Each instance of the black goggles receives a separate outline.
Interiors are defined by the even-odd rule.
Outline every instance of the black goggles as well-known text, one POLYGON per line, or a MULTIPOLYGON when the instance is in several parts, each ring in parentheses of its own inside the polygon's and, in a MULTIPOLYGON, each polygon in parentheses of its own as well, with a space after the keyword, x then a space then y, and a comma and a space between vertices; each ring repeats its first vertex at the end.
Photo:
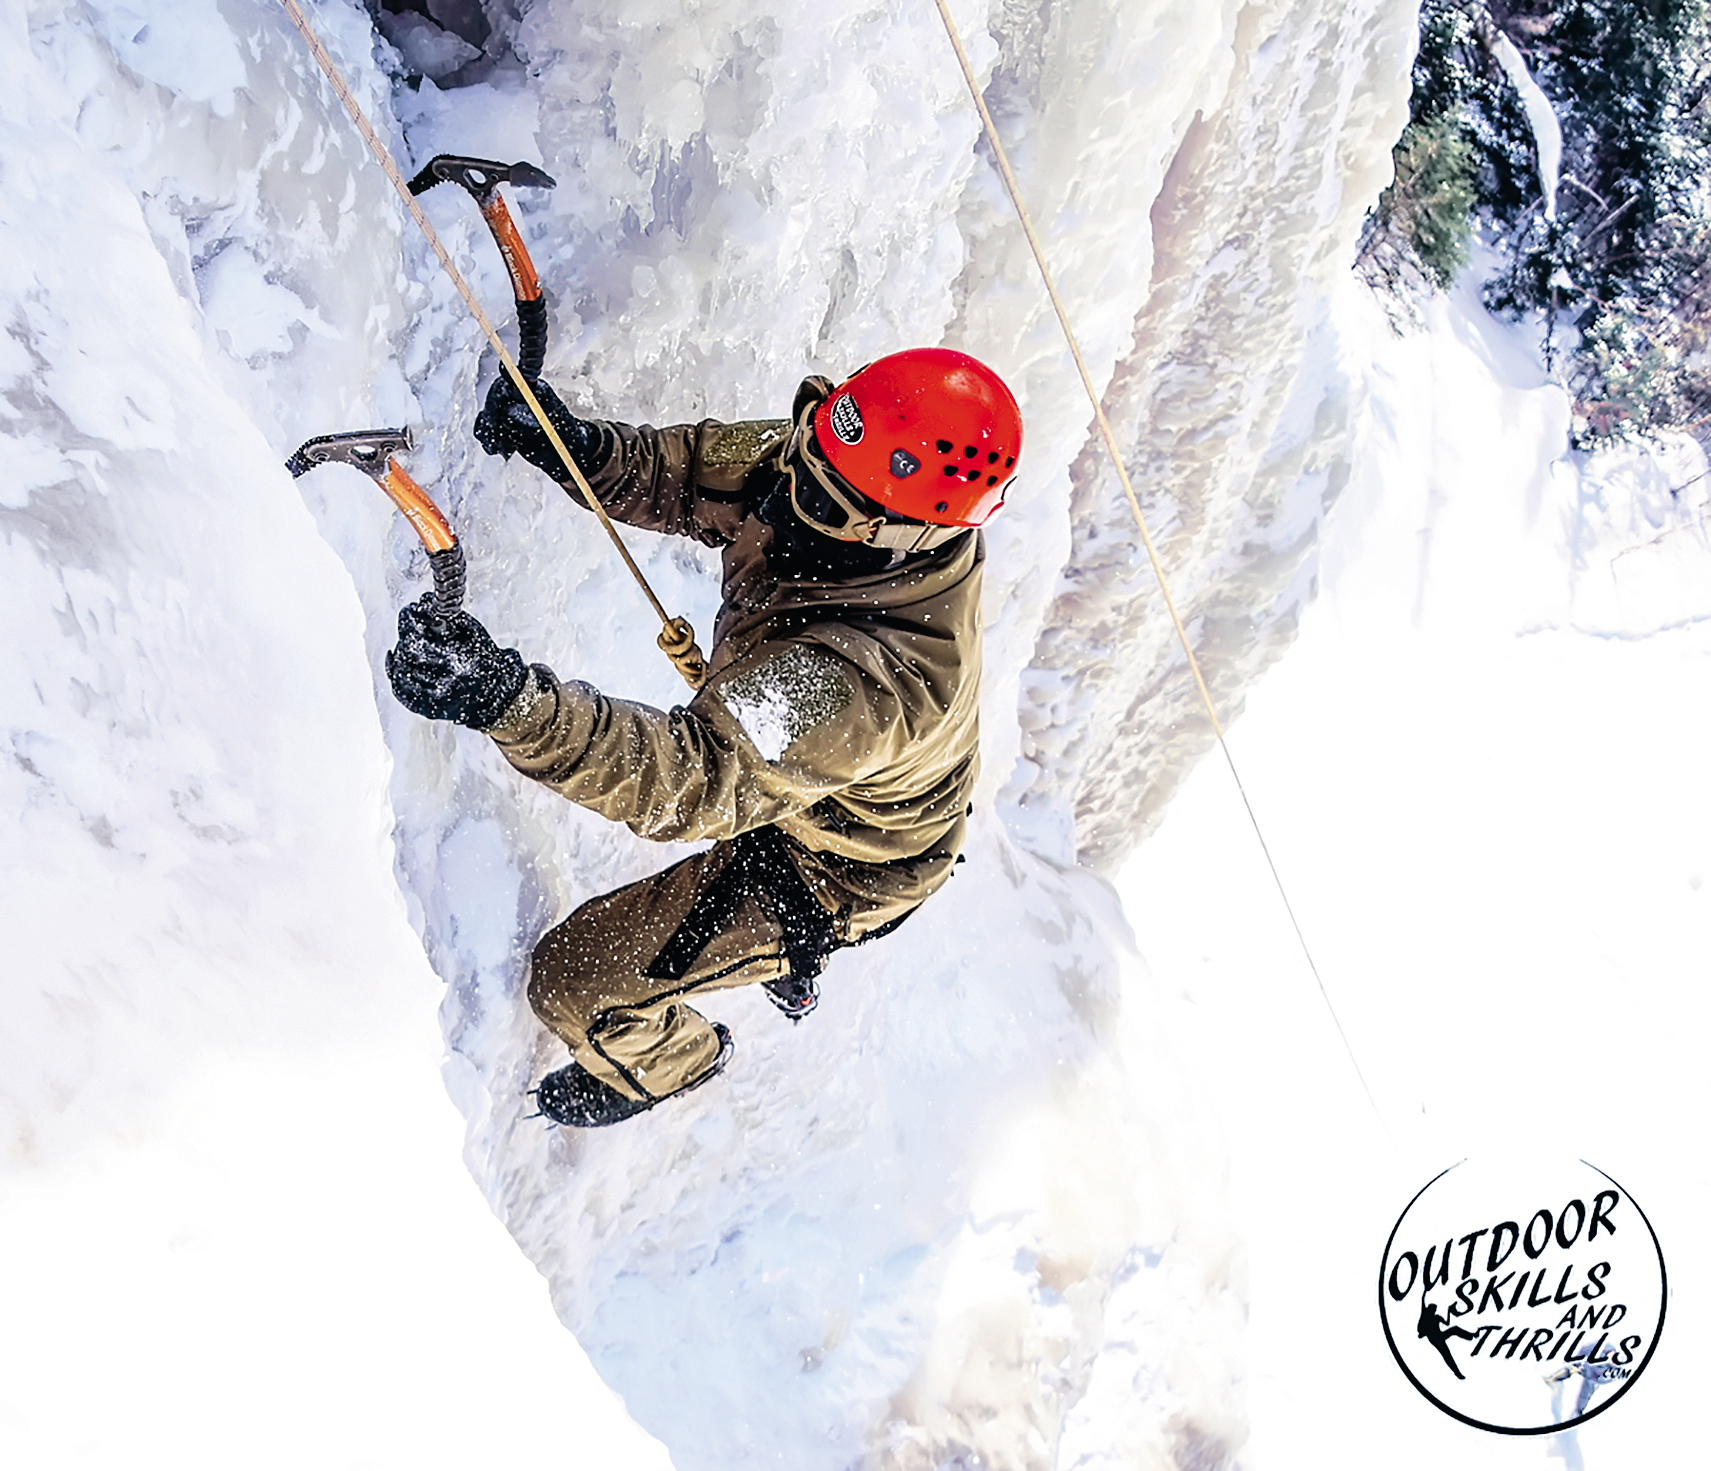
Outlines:
POLYGON ((890 520, 885 510, 853 489, 820 454, 810 423, 818 404, 809 404, 799 417, 783 458, 783 470, 789 484, 792 509, 799 520, 813 530, 832 539, 892 550, 911 552, 934 548, 968 531, 968 527, 936 525, 902 518, 890 520), (799 464, 809 472, 806 484, 796 470, 799 464))

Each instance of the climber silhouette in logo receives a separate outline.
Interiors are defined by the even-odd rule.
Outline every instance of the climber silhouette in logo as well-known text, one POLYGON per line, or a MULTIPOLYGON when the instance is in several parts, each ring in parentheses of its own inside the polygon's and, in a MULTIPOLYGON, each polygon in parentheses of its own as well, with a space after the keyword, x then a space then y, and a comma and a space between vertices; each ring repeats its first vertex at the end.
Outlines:
POLYGON ((1465 1379, 1465 1375, 1458 1368, 1450 1351, 1448 1340, 1452 1337, 1460 1337, 1472 1341, 1476 1335, 1469 1331, 1448 1323, 1443 1318, 1435 1305, 1423 1299, 1421 1312, 1417 1328, 1417 1335, 1426 1340, 1438 1351, 1453 1374, 1459 1379, 1465 1379))

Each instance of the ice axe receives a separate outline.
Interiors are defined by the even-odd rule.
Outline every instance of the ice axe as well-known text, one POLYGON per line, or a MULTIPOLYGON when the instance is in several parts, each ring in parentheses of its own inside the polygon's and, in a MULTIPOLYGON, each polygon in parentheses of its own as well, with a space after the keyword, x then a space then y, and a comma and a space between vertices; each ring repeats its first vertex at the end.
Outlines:
POLYGON ((535 268, 498 187, 505 182, 517 187, 554 188, 557 182, 537 166, 521 161, 511 164, 465 156, 445 154, 436 156, 409 181, 410 194, 419 195, 443 182, 457 183, 473 197, 497 244, 513 284, 519 327, 518 368, 531 381, 538 377, 543 365, 548 333, 546 306, 535 268))
MULTIPOLYGON (((281 0, 282 6, 302 36, 313 59, 422 232, 494 353, 570 474, 579 496, 594 514, 662 623, 659 645, 692 688, 700 688, 708 671, 688 619, 669 614, 625 547, 602 503, 592 490, 532 388, 531 381, 503 343, 483 307, 446 248, 383 140, 374 128, 297 0, 281 0)), ((438 180, 430 165, 418 182, 424 191, 438 180)), ((541 307, 541 328, 537 353, 544 352, 544 311, 541 307)), ((484 174, 494 166, 487 160, 477 160, 484 174)), ((515 174, 513 166, 502 166, 507 174, 515 174)))
POLYGON ((443 617, 459 611, 465 588, 465 556, 443 512, 396 461, 395 454, 413 449, 413 435, 407 427, 345 432, 315 437, 302 444, 285 464, 294 479, 323 464, 342 463, 356 467, 374 479, 410 523, 427 551, 434 584, 435 611, 443 617))

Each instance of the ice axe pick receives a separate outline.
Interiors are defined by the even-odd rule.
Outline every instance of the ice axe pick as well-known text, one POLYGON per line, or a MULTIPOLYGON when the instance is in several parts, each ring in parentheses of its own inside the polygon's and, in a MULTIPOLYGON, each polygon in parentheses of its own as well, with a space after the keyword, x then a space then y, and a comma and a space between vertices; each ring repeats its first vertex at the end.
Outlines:
POLYGON ((435 503, 397 462, 395 455, 413 448, 413 434, 407 427, 345 432, 315 437, 302 444, 285 464, 294 479, 321 465, 338 462, 356 467, 374 479, 410 523, 427 551, 434 584, 435 611, 443 618, 459 611, 465 589, 465 564, 463 552, 447 520, 435 503))

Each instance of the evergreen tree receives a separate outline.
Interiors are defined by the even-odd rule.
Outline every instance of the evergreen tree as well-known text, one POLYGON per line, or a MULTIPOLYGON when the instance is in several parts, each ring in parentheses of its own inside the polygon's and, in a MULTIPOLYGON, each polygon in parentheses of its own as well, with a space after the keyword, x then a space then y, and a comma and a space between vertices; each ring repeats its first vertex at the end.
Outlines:
POLYGON ((1442 186, 1457 137, 1468 152, 1475 214, 1500 248, 1504 268, 1484 288, 1488 305, 1514 314, 1542 308, 1553 332, 1561 323, 1578 330, 1565 376, 1577 397, 1577 436, 1583 444, 1629 432, 1675 427, 1704 433, 1711 417, 1711 380, 1706 325, 1711 298, 1711 3, 1693 0, 1423 0, 1410 125, 1397 149, 1397 180, 1370 220, 1362 258, 1377 253, 1379 237, 1402 241, 1431 279, 1445 282, 1458 266, 1451 248, 1461 194, 1442 186), (1513 85, 1491 54, 1500 33, 1514 42, 1558 114, 1564 145, 1555 221, 1545 219, 1534 140, 1513 85))
POLYGON ((1447 288, 1468 260, 1472 209, 1475 200, 1473 148, 1456 116, 1446 114, 1410 122, 1394 152, 1395 181, 1380 197, 1362 249, 1362 259, 1372 259, 1383 246, 1406 248, 1436 287, 1447 288))

